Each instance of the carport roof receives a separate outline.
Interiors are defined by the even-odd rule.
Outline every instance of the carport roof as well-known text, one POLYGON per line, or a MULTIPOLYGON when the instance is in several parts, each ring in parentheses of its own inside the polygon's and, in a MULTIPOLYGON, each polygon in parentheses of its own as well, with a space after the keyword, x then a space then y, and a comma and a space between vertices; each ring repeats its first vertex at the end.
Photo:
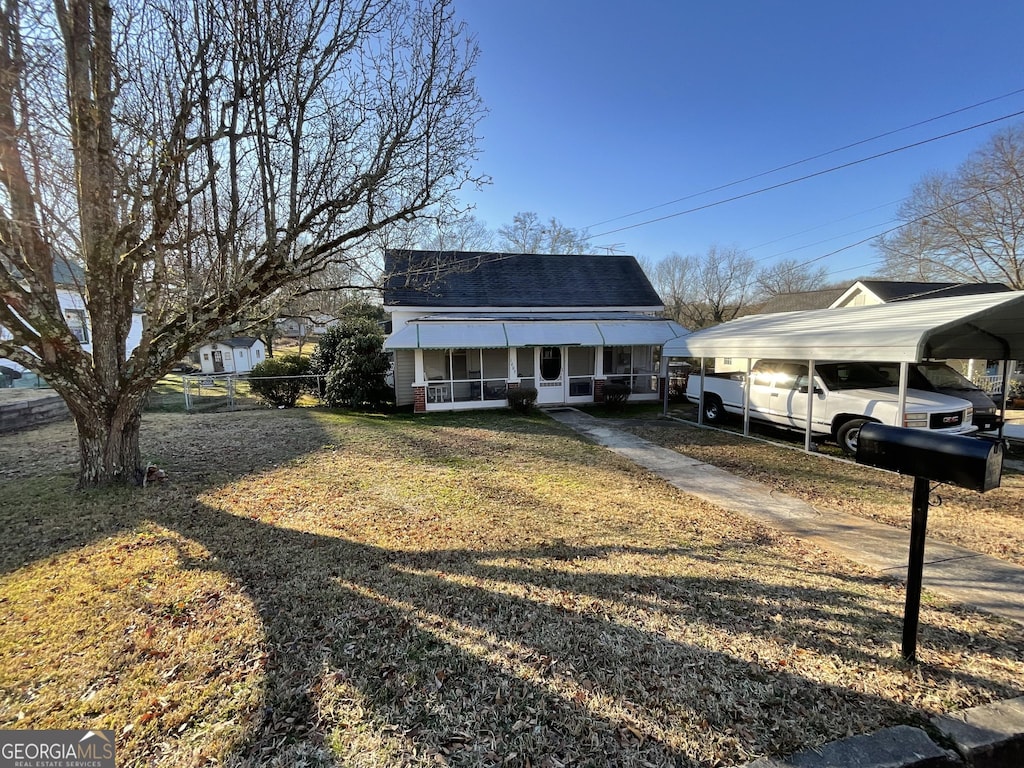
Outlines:
POLYGON ((1003 293, 943 298, 867 306, 748 316, 717 326, 669 340, 663 348, 664 355, 674 357, 721 357, 912 362, 932 358, 1024 359, 1024 290, 1003 293))

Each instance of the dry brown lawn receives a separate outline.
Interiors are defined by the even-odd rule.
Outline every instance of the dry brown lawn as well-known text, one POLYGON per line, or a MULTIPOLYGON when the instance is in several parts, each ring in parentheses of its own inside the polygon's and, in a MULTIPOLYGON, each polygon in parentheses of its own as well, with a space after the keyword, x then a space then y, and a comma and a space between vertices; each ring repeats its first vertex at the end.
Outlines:
MULTIPOLYGON (((648 420, 625 427, 630 431, 655 443, 764 484, 780 492, 803 499, 823 511, 835 510, 875 520, 902 529, 909 529, 913 479, 861 466, 840 457, 841 453, 835 446, 823 445, 819 456, 717 430, 703 429, 673 421, 648 420)), ((928 536, 1024 566, 1024 472, 1007 467, 1004 471, 1000 488, 983 494, 946 485, 938 486, 931 499, 938 504, 929 509, 928 536)), ((1021 450, 1018 446, 1010 456, 1019 459, 1021 450)), ((771 437, 777 441, 780 432, 771 437)))
POLYGON ((922 723, 925 716, 1022 694, 1024 639, 1021 627, 927 597, 922 616, 919 666, 899 659, 902 586, 685 494, 544 419, 496 413, 424 418, 356 416, 299 410, 194 415, 149 414, 144 423, 144 454, 170 474, 169 482, 141 490, 73 491, 75 439, 67 423, 5 437, 0 445, 0 523, 5 533, 0 580, 0 728, 113 728, 118 734, 119 765, 574 766, 729 766, 897 723, 922 723))

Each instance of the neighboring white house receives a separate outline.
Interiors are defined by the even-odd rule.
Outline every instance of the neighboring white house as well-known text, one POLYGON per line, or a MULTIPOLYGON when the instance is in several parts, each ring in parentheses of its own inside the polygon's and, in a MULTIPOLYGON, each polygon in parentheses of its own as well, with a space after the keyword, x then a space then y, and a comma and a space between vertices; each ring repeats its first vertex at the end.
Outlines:
POLYGON ((394 377, 397 402, 419 412, 508 406, 507 390, 526 386, 537 388, 539 405, 602 402, 606 382, 628 383, 633 400, 658 400, 662 380, 659 375, 661 346, 668 340, 687 333, 681 325, 658 316, 664 306, 634 257, 621 255, 563 255, 391 250, 385 256, 384 310, 392 316, 392 332, 383 345, 394 353, 394 377))
POLYGON ((323 313, 314 313, 309 315, 294 315, 282 316, 275 321, 276 330, 285 337, 305 339, 311 336, 321 336, 330 328, 340 323, 338 319, 323 313))
MULTIPOLYGON (((55 262, 53 271, 58 301, 71 333, 80 341, 84 351, 91 354, 93 333, 92 325, 83 296, 85 281, 84 271, 75 264, 55 262)), ((126 343, 126 354, 130 354, 140 344, 143 327, 143 313, 138 310, 133 312, 132 321, 126 343)), ((10 360, 3 360, 3 365, 21 372, 27 370, 22 366, 10 360)), ((9 330, 0 325, 0 340, 12 338, 9 330)))
POLYGON ((235 337, 227 339, 207 342, 198 349, 199 364, 203 373, 248 373, 258 364, 266 360, 266 345, 260 339, 253 337, 235 337))

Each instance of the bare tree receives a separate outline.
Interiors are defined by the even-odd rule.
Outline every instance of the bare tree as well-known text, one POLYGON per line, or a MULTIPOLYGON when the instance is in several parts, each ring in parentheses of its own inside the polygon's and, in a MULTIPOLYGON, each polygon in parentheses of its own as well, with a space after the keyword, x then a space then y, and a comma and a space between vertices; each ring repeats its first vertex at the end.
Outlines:
POLYGON ((419 247, 426 250, 449 251, 482 252, 492 250, 495 238, 495 234, 484 221, 469 213, 463 213, 450 216, 439 216, 426 223, 423 229, 424 236, 419 247))
POLYGON ((1020 250, 1024 233, 1024 123, 999 132, 975 152, 952 174, 931 174, 922 179, 899 209, 898 216, 905 224, 893 233, 876 239, 875 245, 885 258, 883 273, 896 279, 935 280, 955 282, 1001 282, 1015 289, 1024 289, 1024 254, 1020 250))
POLYGON ((342 263, 353 276, 370 253, 372 233, 415 217, 470 180, 481 107, 471 72, 477 50, 447 0, 281 0, 272 4, 248 0, 136 0, 117 7, 93 0, 9 0, 0 15, 0 322, 11 336, 0 344, 0 354, 40 373, 66 401, 78 427, 82 485, 141 481, 139 430, 144 397, 171 365, 215 329, 245 316, 277 290, 342 263), (86 272, 82 291, 93 326, 92 355, 83 350, 63 317, 52 276, 54 263, 79 262, 86 272), (133 309, 143 305, 147 317, 141 343, 129 356, 125 350, 133 309))
POLYGON ((760 298, 768 298, 782 294, 794 293, 815 290, 821 288, 827 283, 828 273, 826 267, 814 267, 808 264, 801 263, 794 259, 787 259, 775 263, 758 271, 755 279, 756 289, 760 298))
POLYGON ((750 300, 754 281, 754 262, 745 252, 734 247, 725 248, 713 245, 702 256, 672 254, 661 261, 654 269, 654 284, 665 303, 667 315, 691 330, 695 330, 724 322, 740 316, 750 300))
POLYGON ((590 246, 590 238, 586 230, 568 227, 553 217, 544 223, 536 212, 519 212, 514 215, 512 223, 498 228, 499 246, 504 250, 519 253, 578 254, 588 253, 590 246))

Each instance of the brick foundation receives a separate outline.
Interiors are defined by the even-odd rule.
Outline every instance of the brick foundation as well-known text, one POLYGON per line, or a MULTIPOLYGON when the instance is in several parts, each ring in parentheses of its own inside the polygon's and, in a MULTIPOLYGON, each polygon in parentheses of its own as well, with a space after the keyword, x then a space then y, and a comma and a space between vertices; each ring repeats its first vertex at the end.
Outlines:
POLYGON ((414 387, 412 388, 413 392, 413 397, 414 413, 422 413, 426 412, 426 387, 414 387))
POLYGON ((604 403, 604 393, 605 379, 594 379, 594 403, 604 403))

